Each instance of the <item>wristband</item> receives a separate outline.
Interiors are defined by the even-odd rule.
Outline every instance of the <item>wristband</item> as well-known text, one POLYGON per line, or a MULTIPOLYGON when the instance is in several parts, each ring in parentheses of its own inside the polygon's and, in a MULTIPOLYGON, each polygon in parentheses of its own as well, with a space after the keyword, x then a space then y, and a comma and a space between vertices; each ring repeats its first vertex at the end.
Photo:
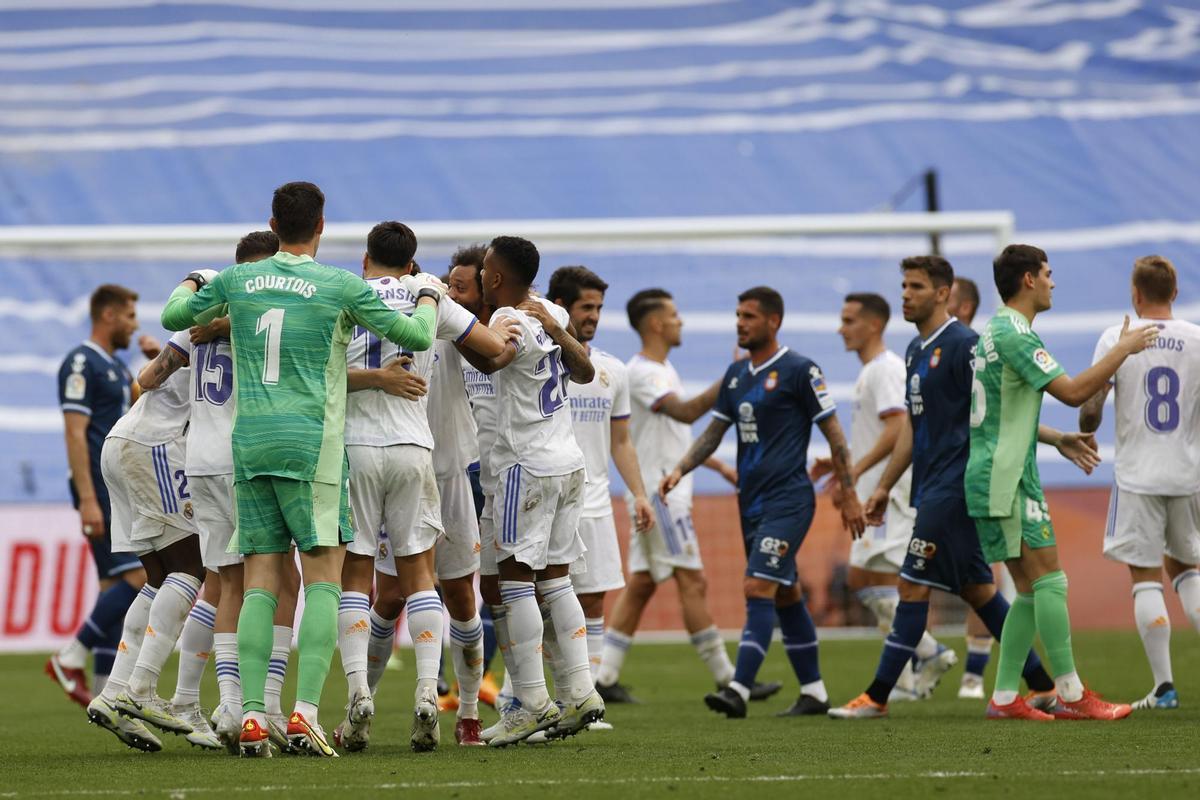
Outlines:
POLYGON ((198 289, 203 288, 208 282, 204 275, 203 275, 198 271, 193 271, 186 276, 184 280, 190 280, 196 283, 198 289))
POLYGON ((428 297, 432 299, 436 302, 434 303, 440 302, 441 296, 441 292, 434 288, 429 286, 426 286, 419 289, 417 296, 418 302, 421 298, 428 297))

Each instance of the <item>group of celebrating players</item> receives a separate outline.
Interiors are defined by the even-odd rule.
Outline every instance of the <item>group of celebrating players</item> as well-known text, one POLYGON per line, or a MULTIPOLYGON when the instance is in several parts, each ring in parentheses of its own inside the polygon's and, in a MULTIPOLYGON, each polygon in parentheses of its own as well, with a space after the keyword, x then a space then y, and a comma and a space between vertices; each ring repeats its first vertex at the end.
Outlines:
MULTIPOLYGON (((1037 470, 1037 442, 1047 442, 1089 473, 1099 459, 1091 433, 1062 433, 1038 424, 1043 392, 1083 409, 1081 428, 1095 430, 1110 386, 1117 396, 1117 481, 1104 552, 1132 567, 1136 614, 1157 684, 1141 707, 1177 706, 1166 646, 1169 633, 1159 570, 1164 561, 1193 621, 1200 622, 1200 513, 1192 493, 1200 465, 1191 440, 1178 458, 1129 454, 1192 421, 1190 357, 1200 345, 1200 328, 1169 318, 1176 273, 1165 258, 1139 259, 1132 280, 1135 312, 1155 324, 1105 332, 1093 366, 1073 378, 1065 374, 1030 327, 1054 289, 1045 252, 1011 245, 993 263, 1002 306, 980 337, 948 311, 966 288, 944 258, 923 255, 902 261, 904 318, 918 329, 903 361, 882 344, 890 307, 877 293, 847 296, 839 333, 862 362, 849 445, 819 366, 778 342, 784 300, 772 288, 757 286, 738 296, 736 328, 741 357, 708 389, 689 399, 667 356, 681 341, 682 322, 669 292, 652 288, 633 295, 626 310, 643 348, 627 364, 591 346, 608 285, 584 266, 560 267, 541 296, 533 291, 540 257, 532 242, 508 235, 457 251, 444 281, 418 270, 416 235, 401 222, 380 222, 368 236, 361 277, 314 261, 323 229, 324 196, 316 186, 298 181, 275 190, 270 229, 243 237, 233 267, 190 273, 161 313, 169 343, 138 342, 150 360, 135 380, 116 355, 137 328, 134 292, 108 285, 92 295, 92 337, 66 356, 59 379, 74 497, 100 570, 102 591, 79 635, 48 661, 47 671, 95 722, 135 749, 162 749, 146 722, 200 746, 260 758, 278 750, 328 757, 368 747, 377 693, 402 612, 413 644, 416 674, 411 747, 426 752, 440 743, 438 681, 446 615, 457 696, 455 740, 466 746, 554 740, 605 727, 605 704, 633 700, 618 679, 639 620, 658 583, 675 580, 689 637, 717 686, 706 705, 733 718, 781 687, 756 681, 777 624, 801 690, 784 714, 857 719, 886 716, 889 700, 927 697, 957 656, 926 632, 931 587, 962 595, 1001 650, 988 718, 1117 720, 1132 710, 1085 689, 1074 668, 1063 574, 1037 470), (814 483, 829 475, 828 489, 852 537, 850 582, 887 635, 876 677, 862 696, 832 709, 819 669, 817 634, 797 579, 795 558, 816 511, 814 483), (708 611, 700 552, 691 516, 691 472, 705 464, 736 484, 746 555, 746 621, 734 663, 708 611), (349 684, 345 715, 329 738, 318 721, 319 701, 336 647, 349 684), (632 527, 625 584, 609 492, 610 460, 625 482, 632 527), (505 664, 497 724, 482 729, 478 707, 486 666, 498 648, 505 664), (221 698, 210 719, 200 710, 198 685, 212 653, 221 698), (174 698, 159 698, 157 678, 177 642, 181 661, 174 698), (298 652, 295 706, 285 716, 280 696, 294 638, 298 652), (1011 606, 994 586, 991 564, 1005 563, 1019 592, 1011 606), (738 435, 737 470, 712 457, 731 425, 738 435), (831 447, 808 471, 807 447, 814 423, 831 447), (713 421, 694 443, 688 427, 711 409, 713 421), (82 671, 90 649, 95 663, 94 696, 82 671), (1031 647, 1036 634, 1044 642, 1049 674, 1031 647), (604 595, 622 589, 607 623, 604 595)), ((990 640, 974 638, 962 695, 979 697, 990 640)))

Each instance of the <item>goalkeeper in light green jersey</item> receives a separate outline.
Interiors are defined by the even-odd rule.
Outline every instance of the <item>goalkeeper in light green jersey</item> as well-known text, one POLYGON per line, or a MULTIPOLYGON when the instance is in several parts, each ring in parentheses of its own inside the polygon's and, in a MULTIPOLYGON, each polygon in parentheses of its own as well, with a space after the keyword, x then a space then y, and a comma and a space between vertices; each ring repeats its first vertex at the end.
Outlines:
POLYGON ((300 552, 306 605, 299 628, 297 704, 288 724, 288 742, 315 755, 336 756, 317 720, 317 707, 337 638, 337 622, 344 543, 352 538, 347 495, 348 479, 343 438, 346 396, 346 347, 357 324, 414 352, 431 347, 437 304, 445 288, 428 278, 419 290, 417 307, 410 318, 388 308, 358 275, 314 261, 324 224, 324 194, 312 183, 296 182, 280 186, 273 197, 271 227, 280 239, 280 252, 264 260, 230 266, 207 282, 195 272, 176 289, 162 313, 162 324, 169 330, 185 330, 207 311, 228 304, 234 360, 236 413, 232 436, 238 548, 245 557, 245 597, 238 623, 239 668, 244 692, 241 755, 270 755, 263 695, 273 639, 272 624, 281 572, 293 541, 300 552))
POLYGON ((1044 251, 1028 245, 1010 245, 993 261, 995 284, 1004 304, 988 324, 976 346, 971 413, 970 453, 965 478, 967 504, 988 562, 1005 561, 1019 590, 1003 626, 996 686, 987 714, 993 718, 1052 719, 1048 714, 1025 706, 1017 694, 1021 671, 1036 634, 1040 635, 1056 684, 1057 698, 1051 713, 1058 719, 1118 719, 1130 714, 1130 705, 1107 703, 1084 688, 1074 668, 1067 603, 1067 579, 1058 562, 1054 533, 1039 477, 1036 452, 1042 395, 1045 391, 1069 406, 1078 407, 1106 384, 1127 357, 1144 349, 1159 333, 1154 326, 1130 330, 1128 316, 1118 342, 1105 357, 1075 377, 1068 377, 1031 327, 1036 314, 1050 309, 1054 284, 1044 251))

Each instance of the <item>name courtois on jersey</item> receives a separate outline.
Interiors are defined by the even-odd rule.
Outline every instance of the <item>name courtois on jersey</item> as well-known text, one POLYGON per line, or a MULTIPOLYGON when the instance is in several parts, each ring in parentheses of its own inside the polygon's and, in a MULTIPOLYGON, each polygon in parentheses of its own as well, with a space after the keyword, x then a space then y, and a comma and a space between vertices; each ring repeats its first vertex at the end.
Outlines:
POLYGON ((276 275, 260 275, 251 279, 247 279, 244 286, 246 293, 251 294, 258 291, 269 290, 280 290, 295 293, 307 299, 311 299, 316 292, 317 288, 314 284, 301 278, 276 275))

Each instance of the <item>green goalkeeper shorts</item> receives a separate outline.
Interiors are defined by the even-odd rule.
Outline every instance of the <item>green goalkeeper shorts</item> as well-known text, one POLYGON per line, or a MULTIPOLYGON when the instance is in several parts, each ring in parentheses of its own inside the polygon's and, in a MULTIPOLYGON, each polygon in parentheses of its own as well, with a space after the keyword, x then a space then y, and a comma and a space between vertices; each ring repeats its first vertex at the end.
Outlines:
POLYGON ((1032 549, 1054 546, 1056 542, 1054 531, 1046 501, 1040 492, 1035 495, 1027 491, 1023 481, 1018 486, 1014 496, 1013 511, 1010 516, 976 518, 975 523, 984 556, 990 564, 1020 557, 1022 542, 1032 549))
POLYGON ((235 483, 237 510, 236 540, 239 552, 244 555, 287 552, 293 543, 302 552, 321 546, 336 546, 353 540, 353 527, 351 523, 347 480, 337 484, 299 481, 277 476, 259 476, 235 483))

